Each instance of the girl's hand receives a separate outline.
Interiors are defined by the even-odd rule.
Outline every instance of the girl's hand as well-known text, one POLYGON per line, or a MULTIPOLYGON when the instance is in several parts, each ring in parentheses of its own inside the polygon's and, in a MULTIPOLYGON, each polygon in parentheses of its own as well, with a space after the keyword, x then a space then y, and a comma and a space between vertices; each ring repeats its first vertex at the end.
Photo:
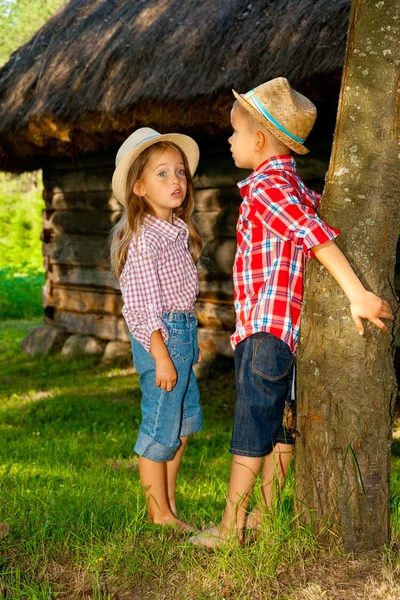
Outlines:
POLYGON ((156 373, 156 385, 162 389, 162 390, 171 391, 176 384, 177 380, 177 374, 174 366, 162 337, 161 330, 157 330, 152 333, 150 340, 150 351, 155 361, 156 373))
POLYGON ((202 360, 202 354, 200 348, 198 350, 198 358, 197 362, 200 363, 202 360))
POLYGON ((364 328, 361 319, 365 318, 382 330, 383 333, 388 333, 388 329, 381 319, 387 319, 393 322, 394 318, 393 312, 388 302, 375 295, 374 293, 365 290, 361 296, 350 303, 351 314, 356 327, 360 335, 364 335, 364 328))
POLYGON ((162 389, 169 392, 173 389, 177 382, 177 375, 176 370, 172 361, 169 356, 162 358, 156 360, 156 385, 162 389))

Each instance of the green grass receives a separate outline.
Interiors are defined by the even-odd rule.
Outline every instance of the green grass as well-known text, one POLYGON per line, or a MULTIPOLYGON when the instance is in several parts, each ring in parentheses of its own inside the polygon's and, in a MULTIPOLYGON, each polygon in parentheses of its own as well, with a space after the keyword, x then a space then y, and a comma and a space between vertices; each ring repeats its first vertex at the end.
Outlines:
MULTIPOLYGON (((289 477, 280 502, 270 516, 264 536, 241 549, 233 547, 211 552, 190 547, 185 534, 151 525, 145 518, 145 506, 132 447, 140 421, 140 394, 137 376, 128 365, 101 366, 93 357, 68 363, 58 357, 28 358, 20 353, 20 339, 37 324, 38 320, 25 321, 6 321, 0 325, 0 522, 7 522, 11 531, 0 543, 0 598, 37 600, 85 598, 117 600, 131 598, 222 599, 295 598, 290 592, 282 593, 279 581, 295 569, 314 563, 320 552, 310 530, 299 526, 293 514, 293 475, 289 477)), ((205 419, 204 430, 191 439, 182 465, 177 492, 180 515, 197 527, 218 522, 223 511, 230 466, 229 442, 234 400, 233 369, 229 360, 210 367, 209 375, 200 381, 205 419)), ((398 515, 400 492, 400 441, 394 444, 392 485, 393 512, 398 515)))

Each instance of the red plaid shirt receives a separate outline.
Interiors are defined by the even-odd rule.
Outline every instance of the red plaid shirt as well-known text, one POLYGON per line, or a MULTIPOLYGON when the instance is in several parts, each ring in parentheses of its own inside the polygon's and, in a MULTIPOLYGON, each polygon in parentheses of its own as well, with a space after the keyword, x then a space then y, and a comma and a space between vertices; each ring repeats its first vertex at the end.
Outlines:
POLYGON ((303 276, 306 256, 310 254, 310 249, 329 240, 335 240, 340 230, 328 226, 317 214, 321 196, 307 188, 297 174, 295 160, 290 156, 278 156, 265 161, 245 180, 238 183, 242 199, 237 226, 237 249, 233 268, 236 329, 230 341, 233 347, 248 336, 261 331, 268 332, 283 340, 295 355, 298 340, 303 289, 303 276))
POLYGON ((124 304, 122 312, 128 327, 134 338, 141 343, 149 352, 151 334, 157 330, 161 330, 164 341, 168 341, 168 332, 162 320, 163 314, 167 312, 188 312, 193 310, 194 302, 198 293, 198 275, 188 247, 188 232, 186 224, 181 219, 174 217, 173 224, 153 216, 146 215, 143 228, 136 243, 136 235, 131 241, 126 262, 120 277, 120 286, 124 304))

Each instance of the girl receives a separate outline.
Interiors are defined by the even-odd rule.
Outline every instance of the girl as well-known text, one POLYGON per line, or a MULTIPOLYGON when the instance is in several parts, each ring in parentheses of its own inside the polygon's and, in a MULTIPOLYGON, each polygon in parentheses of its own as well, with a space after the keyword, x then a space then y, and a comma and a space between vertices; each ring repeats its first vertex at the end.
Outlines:
POLYGON ((173 524, 182 529, 190 529, 188 525, 177 517, 175 493, 177 475, 189 435, 200 430, 202 426, 202 412, 199 402, 199 391, 192 367, 200 359, 197 341, 197 323, 193 308, 198 291, 198 277, 195 264, 201 254, 201 241, 191 217, 194 206, 194 192, 191 178, 198 164, 199 152, 197 144, 187 136, 176 134, 162 135, 150 128, 142 128, 135 131, 118 150, 112 184, 114 195, 124 207, 121 218, 112 231, 111 260, 113 269, 119 279, 124 305, 122 311, 129 329, 134 363, 140 376, 142 420, 135 449, 139 456, 139 473, 148 503, 148 514, 151 521, 158 524, 173 524))

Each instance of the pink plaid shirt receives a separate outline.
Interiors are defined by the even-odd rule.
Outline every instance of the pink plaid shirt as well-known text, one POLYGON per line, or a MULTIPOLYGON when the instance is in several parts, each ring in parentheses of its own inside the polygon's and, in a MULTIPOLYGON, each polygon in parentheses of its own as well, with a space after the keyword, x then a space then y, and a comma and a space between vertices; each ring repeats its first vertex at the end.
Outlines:
POLYGON ((197 270, 188 248, 188 230, 186 224, 181 219, 174 217, 173 224, 151 215, 146 215, 143 228, 136 243, 136 235, 131 241, 126 262, 120 277, 120 285, 124 304, 122 312, 128 327, 134 338, 141 343, 149 352, 151 334, 157 330, 161 330, 164 341, 168 341, 168 332, 162 320, 163 314, 169 312, 191 312, 199 289, 197 270))
POLYGON ((305 260, 313 247, 334 239, 339 235, 339 230, 329 226, 318 216, 317 211, 321 199, 320 195, 307 188, 297 174, 295 160, 290 156, 278 156, 265 161, 245 180, 238 184, 243 201, 240 207, 237 229, 237 248, 233 271, 236 318, 236 330, 230 340, 233 348, 242 340, 257 332, 268 332, 283 340, 295 355, 299 334, 301 305, 303 296, 303 279, 305 260))

